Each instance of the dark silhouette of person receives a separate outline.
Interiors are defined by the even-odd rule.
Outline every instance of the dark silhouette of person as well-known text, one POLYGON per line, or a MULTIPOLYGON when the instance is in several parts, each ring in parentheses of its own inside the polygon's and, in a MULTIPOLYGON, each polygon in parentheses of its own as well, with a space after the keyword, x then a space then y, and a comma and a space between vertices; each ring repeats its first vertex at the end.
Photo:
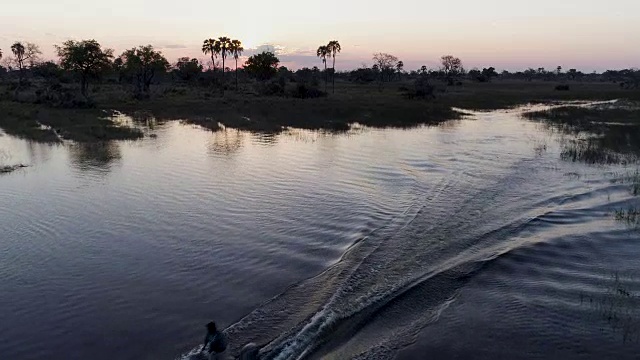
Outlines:
POLYGON ((227 341, 226 337, 222 332, 217 329, 215 322, 211 321, 206 325, 207 331, 201 351, 202 353, 206 348, 208 344, 209 348, 208 352, 210 360, 222 360, 222 355, 226 349, 227 345, 227 341))

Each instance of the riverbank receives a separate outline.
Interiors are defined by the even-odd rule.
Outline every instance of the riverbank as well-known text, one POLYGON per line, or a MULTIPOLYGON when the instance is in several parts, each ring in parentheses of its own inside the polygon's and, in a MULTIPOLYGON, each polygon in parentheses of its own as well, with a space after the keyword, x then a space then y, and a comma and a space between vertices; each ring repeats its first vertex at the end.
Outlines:
POLYGON ((143 134, 135 125, 136 119, 181 120, 215 131, 227 127, 257 132, 276 133, 287 127, 336 131, 348 130, 353 123, 374 127, 411 127, 423 125, 435 125, 449 120, 460 119, 463 115, 454 109, 489 110, 513 107, 529 103, 551 103, 556 101, 625 99, 631 101, 640 101, 640 90, 626 90, 613 83, 570 83, 568 91, 558 91, 554 82, 495 81, 490 83, 465 83, 460 86, 447 87, 441 84, 435 84, 435 99, 408 99, 403 93, 414 84, 410 81, 387 83, 381 88, 376 84, 337 83, 335 94, 313 99, 301 99, 292 97, 257 95, 249 89, 241 88, 239 92, 229 91, 223 96, 218 89, 193 86, 155 86, 148 99, 136 100, 120 85, 103 85, 91 95, 96 108, 84 109, 67 109, 51 108, 41 104, 0 100, 0 127, 10 134, 42 142, 57 142, 63 139, 85 142, 142 138, 143 134), (113 110, 134 118, 134 126, 121 124, 113 118, 113 110))
POLYGON ((627 100, 586 106, 561 106, 542 111, 537 111, 524 113, 523 117, 531 120, 538 121, 576 136, 565 142, 563 149, 562 157, 567 160, 603 164, 618 164, 635 162, 640 154, 640 102, 631 101, 627 100))

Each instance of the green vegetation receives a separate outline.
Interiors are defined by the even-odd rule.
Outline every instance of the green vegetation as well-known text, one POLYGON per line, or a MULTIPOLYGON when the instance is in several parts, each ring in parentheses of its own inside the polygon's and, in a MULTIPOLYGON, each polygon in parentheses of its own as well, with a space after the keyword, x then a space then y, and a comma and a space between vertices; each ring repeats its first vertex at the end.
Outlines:
POLYGON ((587 296, 581 295, 581 304, 589 306, 591 310, 600 320, 604 320, 613 331, 621 335, 623 343, 627 343, 633 341, 638 342, 640 333, 640 323, 638 310, 640 303, 640 297, 632 289, 634 286, 633 278, 629 276, 622 276, 617 272, 610 277, 605 286, 605 290, 601 294, 594 296, 587 296))
POLYGON ((594 164, 614 164, 635 162, 640 152, 640 102, 623 101, 592 106, 561 106, 542 111, 529 112, 524 114, 525 118, 543 122, 551 126, 559 128, 565 132, 578 135, 579 139, 568 141, 563 148, 562 157, 567 160, 584 162, 594 164))
POLYGON ((631 184, 631 193, 635 196, 640 195, 640 170, 635 170, 634 172, 630 172, 623 176, 618 175, 610 181, 615 184, 631 184))
POLYGON ((110 107, 127 114, 131 114, 142 108, 161 120, 182 119, 217 131, 219 122, 225 126, 254 131, 278 132, 285 127, 312 129, 347 130, 350 123, 381 127, 391 126, 398 127, 408 127, 424 124, 437 124, 443 121, 460 118, 461 114, 453 110, 446 104, 404 100, 396 91, 380 92, 375 88, 359 85, 351 89, 336 87, 336 96, 314 99, 299 98, 300 85, 295 83, 286 83, 283 89, 276 83, 272 83, 282 94, 278 96, 263 96, 248 88, 241 94, 228 94, 224 98, 197 88, 186 87, 166 88, 165 92, 143 102, 133 101, 115 101, 110 104, 108 97, 103 101, 110 107))
MULTIPOLYGON (((275 50, 251 54, 240 69, 237 62, 244 50, 240 41, 224 36, 204 40, 201 51, 212 58, 208 69, 196 59, 181 57, 173 65, 150 45, 133 48, 114 59, 113 50, 104 48, 95 40, 68 41, 56 47, 59 63, 39 61, 39 48, 33 44, 14 43, 8 71, 0 67, 0 124, 8 133, 41 141, 59 141, 64 138, 79 141, 98 141, 112 139, 135 139, 142 136, 141 131, 114 123, 108 114, 113 111, 131 114, 146 112, 161 120, 178 119, 216 131, 222 126, 262 132, 279 132, 285 127, 314 129, 345 130, 355 123, 379 127, 406 127, 435 124, 462 117, 455 109, 488 110, 513 107, 523 104, 572 100, 600 100, 623 99, 640 102, 640 72, 634 70, 608 71, 602 74, 584 74, 572 68, 565 74, 560 67, 550 72, 542 68, 512 73, 505 71, 499 73, 492 67, 466 72, 461 60, 453 55, 442 56, 440 69, 430 69, 424 66, 414 71, 405 71, 403 62, 392 54, 374 53, 372 66, 339 73, 335 69, 336 58, 342 48, 337 39, 319 47, 317 53, 324 65, 324 70, 304 68, 294 72, 281 65, 275 50), (235 87, 229 84, 226 65, 230 55, 235 61, 235 87), (326 93, 330 75, 332 83, 332 94, 326 93), (320 82, 324 77, 325 91, 319 89, 320 82), (334 63, 330 69, 327 63, 331 57, 334 63)), ((581 131, 598 130, 599 137, 590 138, 587 146, 579 144, 566 152, 567 159, 597 158, 598 141, 610 144, 609 150, 614 153, 629 151, 638 136, 637 127, 631 128, 628 123, 605 125, 610 129, 619 126, 621 132, 632 129, 631 139, 625 143, 607 138, 586 114, 567 109, 562 114, 548 113, 538 115, 558 124, 581 131), (576 118, 588 119, 572 124, 576 118)), ((620 162, 618 155, 606 154, 595 162, 620 162)), ((613 112, 622 110, 611 109, 601 117, 609 120, 613 112)), ((625 112, 635 115, 635 109, 625 112)))
POLYGON ((80 79, 80 89, 83 96, 87 97, 89 80, 93 78, 99 78, 99 76, 110 68, 113 55, 113 50, 109 49, 102 49, 99 43, 94 40, 90 40, 76 41, 70 40, 65 42, 62 46, 56 46, 61 66, 65 70, 77 73, 80 79))
POLYGON ((28 104, 5 101, 0 101, 0 125, 6 133, 19 137, 45 142, 60 142, 62 138, 82 142, 134 139, 142 138, 143 134, 140 130, 128 127, 120 126, 111 121, 109 113, 98 109, 58 109, 36 104, 28 104))
POLYGON ((143 94, 149 94, 150 86, 155 76, 169 70, 170 65, 167 59, 159 52, 154 50, 153 46, 147 45, 125 51, 120 57, 122 66, 121 64, 120 72, 134 81, 136 92, 136 96, 140 97, 143 94))
POLYGON ((616 220, 625 222, 629 225, 634 226, 640 225, 640 209, 633 207, 626 209, 619 209, 614 212, 615 218, 616 220))
POLYGON ((248 74, 262 81, 272 79, 278 72, 279 60, 274 53, 270 52, 263 52, 249 57, 245 64, 245 68, 248 74))

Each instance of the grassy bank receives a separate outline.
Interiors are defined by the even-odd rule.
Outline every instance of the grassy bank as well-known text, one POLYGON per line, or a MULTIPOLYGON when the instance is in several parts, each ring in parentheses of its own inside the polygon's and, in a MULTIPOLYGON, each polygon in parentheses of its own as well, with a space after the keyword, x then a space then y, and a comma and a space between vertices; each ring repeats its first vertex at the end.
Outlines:
POLYGON ((569 91, 559 91, 555 88, 559 83, 543 81, 496 81, 489 83, 468 83, 460 87, 449 87, 443 96, 441 101, 451 106, 472 110, 492 110, 508 108, 531 103, 550 103, 572 101, 602 101, 620 99, 632 101, 640 101, 640 89, 622 89, 618 84, 601 82, 595 83, 568 82, 569 91))
POLYGON ((543 111, 525 113, 523 117, 542 122, 577 136, 579 138, 568 141, 563 148, 562 157, 568 160, 603 164, 616 163, 627 163, 634 162, 640 154, 640 102, 628 101, 623 101, 618 103, 584 107, 562 106, 543 111))
POLYGON ((223 97, 219 90, 187 86, 159 86, 154 89, 149 99, 141 101, 134 100, 117 86, 103 87, 96 100, 104 107, 117 110, 126 114, 133 114, 141 110, 161 120, 181 119, 217 131, 220 125, 252 131, 276 132, 285 127, 312 129, 345 130, 353 123, 376 127, 411 127, 421 125, 434 125, 449 120, 460 118, 461 114, 452 109, 457 108, 475 110, 492 110, 513 107, 530 103, 546 103, 558 101, 627 99, 640 101, 640 90, 625 90, 613 83, 571 83, 569 91, 555 91, 556 82, 497 81, 489 83, 466 82, 461 86, 447 86, 435 82, 435 99, 406 99, 401 89, 412 88, 413 81, 387 83, 381 88, 376 84, 337 83, 335 93, 322 98, 300 99, 284 96, 263 96, 255 94, 251 87, 241 86, 240 92, 228 91, 223 97))
POLYGON ((119 126, 110 120, 108 111, 94 109, 54 109, 43 105, 6 101, 0 101, 0 126, 7 134, 42 142, 60 142, 62 138, 82 142, 89 142, 115 140, 137 139, 143 136, 140 130, 129 127, 119 126))
POLYGON ((148 99, 136 100, 126 87, 118 85, 99 85, 91 95, 94 109, 67 109, 53 108, 40 104, 0 100, 0 127, 10 134, 40 141, 58 141, 62 138, 83 142, 139 138, 143 135, 138 129, 119 125, 110 119, 109 112, 115 110, 136 118, 136 114, 143 113, 161 120, 181 120, 216 131, 223 126, 258 132, 277 132, 287 127, 341 131, 346 130, 354 123, 375 127, 411 127, 421 125, 433 125, 462 116, 452 108, 483 110, 507 108, 529 103, 576 100, 608 100, 621 98, 640 101, 640 90, 625 90, 613 83, 571 83, 569 91, 556 91, 554 82, 538 81, 496 81, 489 83, 466 82, 461 86, 447 86, 435 82, 435 99, 407 99, 402 90, 414 86, 410 81, 385 83, 381 89, 377 83, 363 84, 337 82, 335 94, 313 99, 298 99, 285 93, 275 96, 258 95, 253 84, 242 84, 238 92, 229 90, 223 95, 218 88, 170 84, 153 86, 148 99))

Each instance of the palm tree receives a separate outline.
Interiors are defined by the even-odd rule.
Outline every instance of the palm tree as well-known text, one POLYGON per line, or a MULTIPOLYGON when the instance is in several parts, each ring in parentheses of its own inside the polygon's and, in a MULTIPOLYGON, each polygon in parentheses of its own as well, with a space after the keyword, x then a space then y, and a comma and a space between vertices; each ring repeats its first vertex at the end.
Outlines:
POLYGON ((236 64, 235 68, 236 82, 236 92, 238 89, 238 58, 241 56, 244 49, 240 40, 231 40, 230 52, 235 60, 235 64, 236 64))
POLYGON ((207 39, 203 41, 202 51, 206 56, 206 54, 210 54, 213 66, 214 72, 216 67, 215 62, 215 57, 217 57, 218 51, 217 52, 218 45, 216 40, 214 39, 207 39))
POLYGON ((218 45, 217 50, 220 55, 221 55, 223 63, 222 69, 223 71, 222 77, 224 83, 225 77, 225 60, 227 56, 227 55, 231 53, 230 49, 231 45, 231 39, 227 37, 219 37, 217 41, 218 45))
POLYGON ((327 47, 329 51, 329 54, 332 56, 333 60, 332 76, 333 86, 333 93, 335 93, 335 63, 336 55, 341 52, 341 46, 337 40, 333 40, 328 43, 327 47))
POLYGON ((330 49, 326 46, 320 46, 317 51, 317 56, 321 58, 324 64, 325 70, 325 93, 327 90, 327 58, 330 54, 330 49))

